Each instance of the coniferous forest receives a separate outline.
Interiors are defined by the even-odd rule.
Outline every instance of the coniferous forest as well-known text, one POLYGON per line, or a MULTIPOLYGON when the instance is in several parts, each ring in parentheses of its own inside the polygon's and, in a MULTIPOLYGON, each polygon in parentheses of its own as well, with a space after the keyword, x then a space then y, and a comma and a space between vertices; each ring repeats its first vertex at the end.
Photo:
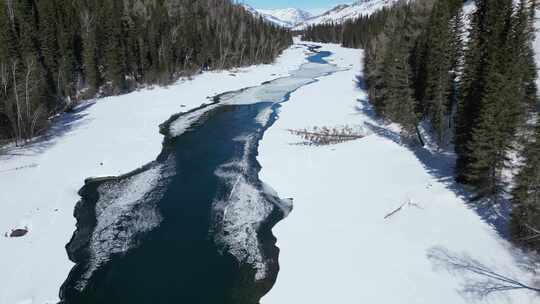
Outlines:
POLYGON ((119 1, 97 0, 72 1, 46 0, 7 0, 0 3, 0 140, 12 140, 20 144, 41 133, 47 126, 49 118, 57 113, 71 109, 79 100, 96 96, 116 95, 128 92, 146 84, 168 84, 183 76, 190 75, 206 69, 219 69, 273 61, 279 53, 292 43, 291 33, 256 18, 229 0, 125 0, 119 1))
POLYGON ((475 0, 477 10, 469 17, 464 17, 461 0, 420 0, 410 3, 404 1, 396 6, 341 25, 326 24, 309 27, 304 33, 307 40, 341 43, 345 46, 365 48, 364 66, 365 80, 371 102, 379 116, 401 124, 404 135, 423 145, 425 140, 420 136, 419 125, 427 122, 439 149, 454 148, 457 157, 455 169, 456 180, 472 190, 478 203, 490 202, 496 204, 503 199, 510 199, 512 206, 510 233, 516 242, 533 249, 540 250, 540 124, 538 120, 538 94, 535 82, 537 75, 533 47, 536 0, 522 0, 513 4, 513 0, 475 0))

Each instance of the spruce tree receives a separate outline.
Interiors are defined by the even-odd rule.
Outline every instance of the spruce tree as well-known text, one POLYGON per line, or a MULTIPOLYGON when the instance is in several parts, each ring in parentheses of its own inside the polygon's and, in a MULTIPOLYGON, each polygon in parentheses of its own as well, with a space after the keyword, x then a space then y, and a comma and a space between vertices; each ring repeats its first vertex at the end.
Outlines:
POLYGON ((390 40, 390 45, 384 63, 384 74, 383 78, 384 82, 384 92, 383 96, 384 100, 384 115, 392 120, 401 124, 406 134, 410 136, 415 133, 418 121, 418 117, 416 111, 416 102, 413 97, 412 85, 411 81, 412 75, 409 63, 410 55, 410 33, 408 15, 404 15, 404 19, 405 28, 394 28, 390 40))
POLYGON ((91 98, 98 92, 105 94, 123 93, 143 84, 169 83, 182 75, 190 75, 206 68, 222 68, 270 61, 292 43, 291 32, 256 19, 242 7, 228 0, 156 1, 110 1, 102 0, 66 1, 50 0, 44 1, 19 0, 15 1, 0 1, 0 67, 10 65, 9 89, 3 89, 8 98, 2 97, 0 109, 0 136, 21 138, 31 136, 32 131, 25 129, 28 122, 39 129, 47 122, 46 118, 50 115, 71 107, 71 102, 79 98, 91 98), (15 117, 14 127, 5 122, 6 117, 15 117), (20 107, 24 108, 20 115, 11 115, 20 107))
MULTIPOLYGON (((122 54, 122 33, 121 29, 122 3, 118 3, 116 0, 104 6, 104 16, 106 16, 104 28, 105 54, 104 62, 106 79, 110 82, 113 94, 117 94, 122 92, 126 89, 125 84, 125 75, 124 64, 122 54)), ((159 56, 158 52, 156 52, 153 58, 158 58, 159 56)))
POLYGON ((460 86, 461 92, 458 103, 455 127, 455 150, 457 155, 456 168, 456 180, 463 183, 467 182, 467 176, 466 171, 471 161, 469 143, 472 137, 472 132, 474 125, 478 118, 480 111, 480 99, 485 86, 485 63, 486 59, 484 53, 487 42, 486 35, 486 24, 487 0, 476 0, 476 11, 472 14, 471 27, 469 31, 469 38, 466 49, 465 58, 464 69, 460 86))
POLYGON ((450 95, 452 88, 452 79, 450 78, 451 68, 451 46, 452 40, 451 30, 449 26, 451 18, 450 10, 446 1, 438 1, 434 8, 428 26, 428 33, 427 44, 428 48, 425 60, 426 70, 426 87, 425 100, 427 116, 429 118, 435 132, 439 146, 444 145, 445 134, 448 129, 446 121, 451 109, 450 95))
POLYGON ((458 157, 456 167, 457 180, 479 186, 482 193, 494 194, 500 190, 496 181, 487 179, 499 178, 499 174, 491 172, 502 170, 504 163, 503 159, 509 146, 510 137, 515 130, 515 116, 511 113, 512 107, 516 105, 515 98, 516 92, 512 90, 512 82, 505 81, 511 76, 510 67, 512 63, 507 56, 511 50, 512 0, 490 1, 478 0, 477 5, 477 10, 473 18, 470 42, 468 47, 462 86, 463 90, 458 110, 458 122, 456 128, 456 150, 458 157), (491 136, 490 132, 495 132, 497 137, 497 146, 485 146, 486 139, 481 136, 491 136), (493 187, 499 188, 496 192, 493 187))
POLYGON ((521 244, 540 251, 540 155, 540 124, 538 124, 534 138, 527 147, 525 151, 525 165, 516 178, 516 185, 512 192, 513 200, 512 198, 513 207, 511 221, 511 232, 514 240, 521 244))

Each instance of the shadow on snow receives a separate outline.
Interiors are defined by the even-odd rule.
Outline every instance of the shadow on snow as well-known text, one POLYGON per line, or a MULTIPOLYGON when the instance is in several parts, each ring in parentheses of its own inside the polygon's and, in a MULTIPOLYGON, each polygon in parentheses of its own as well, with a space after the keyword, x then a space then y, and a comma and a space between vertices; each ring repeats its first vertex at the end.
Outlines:
MULTIPOLYGON (((385 127, 388 123, 377 115, 367 96, 366 97, 357 99, 356 111, 365 115, 374 122, 365 122, 366 127, 376 134, 410 150, 422 164, 429 174, 435 177, 457 196, 464 200, 468 207, 476 212, 482 219, 485 222, 496 229, 497 233, 502 237, 508 240, 509 236, 508 225, 510 213, 510 207, 507 201, 499 202, 495 204, 492 200, 480 200, 474 199, 474 194, 466 189, 466 187, 456 182, 454 178, 454 170, 456 158, 454 151, 432 151, 424 147, 406 142, 402 139, 401 135, 397 132, 385 127)), ((361 75, 357 75, 355 83, 358 89, 366 91, 367 87, 364 79, 361 75)))

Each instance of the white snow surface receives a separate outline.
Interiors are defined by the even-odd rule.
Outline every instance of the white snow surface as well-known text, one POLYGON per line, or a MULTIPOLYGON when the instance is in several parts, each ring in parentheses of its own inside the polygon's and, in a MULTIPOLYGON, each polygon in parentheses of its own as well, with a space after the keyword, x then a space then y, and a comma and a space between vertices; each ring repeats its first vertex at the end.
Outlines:
MULTIPOLYGON (((530 271, 523 269, 523 265, 538 269, 530 259, 515 249, 475 212, 462 197, 458 186, 454 184, 447 156, 428 149, 415 152, 401 143, 393 125, 388 126, 378 121, 366 100, 366 92, 360 89, 355 80, 360 73, 362 51, 324 44, 322 49, 334 51, 333 62, 343 67, 354 65, 354 69, 336 73, 293 93, 289 102, 283 104, 277 121, 266 133, 260 145, 258 159, 262 167, 260 178, 274 188, 281 198, 293 198, 293 212, 273 228, 280 251, 280 270, 275 287, 261 300, 262 304, 305 303, 381 303, 421 303, 458 304, 478 300, 473 293, 463 293, 465 287, 480 287, 488 278, 451 267, 452 260, 470 265, 481 265, 490 270, 519 280, 527 284, 537 284, 530 271), (315 127, 344 125, 364 124, 374 132, 363 139, 330 146, 315 147, 290 144, 300 140, 286 130, 315 127)), ((522 289, 505 293, 496 293, 477 303, 512 303, 517 304, 540 303, 540 299, 522 289)))
POLYGON ((284 52, 274 64, 255 66, 227 71, 202 73, 190 81, 184 80, 168 87, 149 88, 121 96, 105 98, 83 104, 74 113, 62 115, 54 124, 49 137, 23 148, 12 148, 0 154, 0 233, 0 304, 16 304, 23 303, 34 304, 57 303, 59 289, 73 265, 68 259, 64 246, 68 243, 75 229, 74 207, 79 198, 77 191, 83 186, 85 178, 103 176, 118 176, 129 172, 155 159, 160 152, 163 138, 157 126, 165 121, 173 114, 192 109, 209 102, 208 97, 224 92, 257 85, 262 82, 285 76, 305 62, 306 47, 295 45, 284 52), (3 235, 13 229, 27 226, 30 232, 23 238, 7 238, 3 235))
POLYGON ((351 4, 345 4, 339 5, 327 11, 322 14, 306 20, 296 25, 295 29, 300 30, 304 29, 308 26, 320 24, 333 23, 342 23, 348 20, 355 19, 364 16, 370 15, 382 9, 382 8, 392 6, 400 0, 359 0, 351 4))

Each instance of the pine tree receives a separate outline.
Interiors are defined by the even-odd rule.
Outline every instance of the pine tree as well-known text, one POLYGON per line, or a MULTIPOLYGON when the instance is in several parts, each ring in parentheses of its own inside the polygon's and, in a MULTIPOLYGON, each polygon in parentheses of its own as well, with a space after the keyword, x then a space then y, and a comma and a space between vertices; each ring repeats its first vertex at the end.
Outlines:
MULTIPOLYGON (((111 84, 113 94, 117 94, 122 92, 126 89, 124 63, 122 59, 122 33, 121 28, 122 4, 114 1, 104 5, 104 16, 106 16, 104 28, 105 42, 105 57, 104 61, 105 69, 105 77, 111 84)), ((153 57, 158 59, 159 55, 158 52, 156 52, 153 57)))
POLYGON ((41 42, 41 51, 47 70, 48 80, 50 88, 54 92, 61 91, 56 89, 56 79, 58 78, 59 68, 58 59, 60 55, 57 38, 57 30, 56 26, 57 22, 56 9, 54 0, 49 1, 41 1, 38 3, 39 7, 40 20, 39 25, 40 33, 39 37, 41 42))
POLYGON ((426 88, 425 97, 426 111, 435 132, 439 146, 444 145, 445 134, 448 128, 447 119, 450 113, 451 106, 450 95, 452 88, 452 80, 450 76, 452 60, 450 51, 452 40, 451 30, 449 26, 451 18, 450 10, 446 1, 438 1, 434 8, 429 23, 427 43, 428 48, 425 60, 426 72, 426 88))
MULTIPOLYGON (((515 179, 515 186, 512 192, 512 203, 513 207, 511 219, 511 232, 514 240, 521 245, 535 249, 540 251, 540 204, 540 123, 537 122, 535 131, 531 137, 525 128, 526 147, 523 153, 524 165, 515 179)), ((531 44, 534 38, 535 3, 523 0, 520 4, 516 17, 514 36, 515 49, 522 52, 515 52, 519 57, 514 72, 517 77, 521 77, 521 93, 519 97, 524 100, 525 110, 538 115, 536 108, 538 100, 535 80, 537 76, 533 50, 531 44)), ((524 116, 528 118, 529 114, 524 116)))
POLYGON ((513 207, 511 221, 511 232, 514 240, 521 244, 535 249, 540 251, 540 155, 540 124, 538 124, 534 138, 525 151, 525 165, 519 174, 516 179, 516 186, 512 192, 513 200, 512 198, 513 207))
POLYGON ((81 34, 83 46, 82 57, 82 66, 86 84, 89 90, 88 96, 93 96, 97 90, 100 84, 100 76, 98 68, 97 55, 97 38, 96 27, 97 19, 94 13, 90 9, 86 9, 81 12, 81 34))
POLYGON ((272 61, 278 54, 292 43, 291 32, 256 19, 242 7, 228 0, 144 1, 69 0, 65 1, 51 0, 44 1, 26 0, 0 1, 0 80, 8 77, 2 77, 2 66, 10 66, 8 88, 2 90, 0 110, 0 137, 10 137, 23 140, 32 135, 33 130, 42 129, 48 116, 70 108, 78 98, 91 98, 98 92, 105 94, 117 94, 131 90, 142 84, 167 84, 182 75, 190 75, 206 68, 220 68, 272 61))
MULTIPOLYGON (((468 47, 462 86, 462 98, 459 103, 456 130, 456 150, 458 157, 456 167, 457 181, 478 185, 489 184, 489 188, 499 183, 493 181, 479 180, 487 178, 498 178, 498 174, 492 174, 487 171, 502 171, 503 161, 508 144, 509 137, 515 130, 514 116, 510 113, 510 109, 515 103, 515 93, 511 89, 512 82, 507 82, 511 64, 507 56, 511 48, 511 28, 512 0, 491 1, 477 0, 477 10, 473 18, 470 42, 468 47), (496 147, 483 145, 482 133, 487 136, 490 130, 494 132, 499 129, 504 130, 496 134, 504 137, 496 147), (498 168, 488 168, 486 164, 481 164, 489 160, 493 166, 498 168), (485 117, 489 115, 495 115, 499 118, 494 122, 492 117, 485 117)), ((480 189, 490 194, 494 194, 493 189, 480 189)))
POLYGON ((458 102, 455 129, 455 150, 457 155, 456 168, 456 178, 458 182, 467 182, 466 170, 471 161, 469 143, 472 137, 472 131, 475 121, 477 121, 480 111, 480 106, 479 101, 485 86, 485 59, 483 52, 486 42, 485 36, 487 1, 476 1, 477 9, 472 16, 471 25, 465 56, 464 70, 460 86, 461 90, 460 98, 458 102))
POLYGON ((466 172, 468 182, 476 187, 480 196, 493 196, 499 194, 504 185, 501 184, 501 171, 505 165, 505 154, 508 148, 508 139, 505 133, 506 125, 502 123, 507 119, 507 111, 505 108, 505 97, 501 92, 505 85, 505 80, 503 75, 501 74, 492 66, 487 79, 487 85, 486 90, 481 100, 482 108, 477 124, 473 130, 469 148, 470 152, 471 162, 466 172))
POLYGON ((383 78, 384 82, 384 92, 383 96, 384 100, 384 115, 392 120, 402 124, 405 134, 410 136, 415 133, 418 121, 418 117, 416 111, 416 102, 413 97, 412 85, 411 81, 412 75, 409 63, 410 55, 409 51, 410 47, 410 32, 409 28, 410 24, 407 20, 408 14, 404 17, 405 29, 395 27, 390 38, 390 44, 389 49, 393 51, 388 51, 384 63, 384 74, 383 78))

